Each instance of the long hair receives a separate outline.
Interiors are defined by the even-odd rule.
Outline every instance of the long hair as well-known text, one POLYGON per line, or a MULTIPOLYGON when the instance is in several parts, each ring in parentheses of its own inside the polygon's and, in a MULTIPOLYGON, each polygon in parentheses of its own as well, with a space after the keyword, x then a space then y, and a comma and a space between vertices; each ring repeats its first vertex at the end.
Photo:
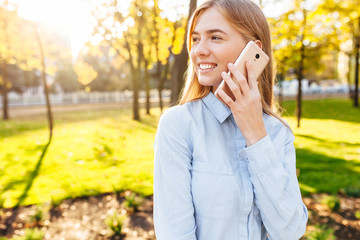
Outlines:
MULTIPOLYGON (((194 12, 190 20, 188 28, 187 41, 188 52, 190 53, 192 46, 192 33, 198 20, 200 15, 207 9, 212 7, 218 10, 231 25, 242 35, 246 42, 253 40, 253 41, 260 40, 262 44, 262 50, 269 56, 270 60, 258 80, 259 84, 258 85, 261 96, 262 107, 264 112, 279 119, 281 118, 274 112, 273 95, 274 74, 270 31, 268 23, 261 9, 253 2, 249 0, 208 0, 199 6, 194 12)), ((187 102, 203 98, 211 91, 211 87, 201 85, 198 80, 193 63, 190 58, 190 62, 187 71, 186 81, 179 104, 183 104, 187 102)))

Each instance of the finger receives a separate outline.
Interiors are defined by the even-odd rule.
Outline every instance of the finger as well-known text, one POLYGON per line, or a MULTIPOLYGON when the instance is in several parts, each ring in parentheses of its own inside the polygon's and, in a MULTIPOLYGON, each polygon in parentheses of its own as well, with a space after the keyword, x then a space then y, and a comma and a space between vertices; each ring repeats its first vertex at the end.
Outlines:
POLYGON ((232 107, 234 103, 234 102, 231 97, 230 97, 220 88, 219 88, 216 90, 218 95, 220 96, 224 103, 228 105, 231 109, 232 107))
POLYGON ((239 87, 235 82, 230 76, 230 75, 223 71, 221 75, 224 80, 233 94, 235 98, 236 99, 240 99, 242 94, 239 87))
POLYGON ((250 61, 246 61, 246 69, 248 78, 249 86, 250 89, 256 89, 258 88, 258 84, 257 79, 254 72, 254 67, 250 61))
POLYGON ((240 87, 240 89, 243 94, 247 94, 249 91, 249 87, 248 82, 244 75, 236 68, 234 64, 230 63, 229 65, 228 63, 228 67, 230 71, 233 75, 237 81, 240 87))

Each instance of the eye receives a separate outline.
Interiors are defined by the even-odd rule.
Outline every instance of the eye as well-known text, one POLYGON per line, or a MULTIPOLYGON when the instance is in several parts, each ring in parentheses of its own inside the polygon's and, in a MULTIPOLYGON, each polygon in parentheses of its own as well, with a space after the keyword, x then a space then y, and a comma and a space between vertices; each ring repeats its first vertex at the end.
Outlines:
POLYGON ((192 37, 192 42, 195 43, 199 42, 201 40, 197 37, 192 37))
POLYGON ((221 40, 222 40, 222 38, 218 36, 212 36, 211 39, 216 41, 221 40))

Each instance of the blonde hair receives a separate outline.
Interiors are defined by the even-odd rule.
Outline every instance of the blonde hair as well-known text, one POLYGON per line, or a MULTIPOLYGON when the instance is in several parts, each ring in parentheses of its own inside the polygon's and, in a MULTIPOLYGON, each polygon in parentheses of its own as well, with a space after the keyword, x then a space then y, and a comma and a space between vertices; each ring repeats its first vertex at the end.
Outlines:
MULTIPOLYGON (((207 9, 212 7, 217 9, 224 17, 244 38, 246 42, 251 41, 260 40, 264 52, 269 56, 270 60, 268 64, 259 78, 259 90, 261 95, 261 99, 264 112, 281 120, 279 116, 273 111, 274 106, 273 101, 273 87, 274 77, 270 29, 267 21, 261 9, 253 2, 249 0, 208 0, 199 6, 194 12, 190 20, 188 28, 187 42, 188 52, 190 52, 192 45, 192 32, 194 31, 195 25, 201 14, 207 9)), ((202 86, 199 82, 191 59, 187 71, 187 77, 186 81, 179 104, 183 104, 187 102, 203 98, 211 91, 211 86, 202 86)))

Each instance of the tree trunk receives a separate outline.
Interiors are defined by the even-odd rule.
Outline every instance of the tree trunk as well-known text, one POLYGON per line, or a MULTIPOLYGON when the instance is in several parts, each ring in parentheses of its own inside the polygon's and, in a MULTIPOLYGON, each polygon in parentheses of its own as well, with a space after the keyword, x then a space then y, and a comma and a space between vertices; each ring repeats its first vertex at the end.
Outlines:
POLYGON ((355 49, 356 53, 355 58, 356 56, 355 63, 355 86, 354 103, 354 107, 358 108, 359 106, 359 65, 360 41, 360 18, 358 19, 359 23, 358 33, 356 39, 356 44, 355 49))
MULTIPOLYGON (((297 125, 298 129, 300 127, 300 123, 302 111, 302 81, 301 81, 303 77, 303 58, 301 58, 299 66, 298 79, 298 89, 297 100, 296 111, 297 121, 297 125)), ((304 46, 301 47, 302 53, 303 51, 304 46)))
MULTIPOLYGON (((8 60, 10 57, 10 42, 8 36, 8 23, 6 20, 4 23, 4 30, 5 34, 4 35, 6 48, 7 52, 4 57, 3 66, 3 83, 2 87, 3 107, 3 120, 7 120, 9 119, 8 108, 8 80, 9 82, 8 75, 8 65, 7 67, 8 60)), ((7 5, 7 2, 5 2, 5 5, 7 5)))
MULTIPOLYGON (((170 56, 172 56, 172 54, 170 50, 170 54, 168 58, 167 59, 167 60, 164 70, 163 74, 160 77, 160 85, 161 91, 164 87, 164 85, 167 79, 169 71, 170 65, 170 56)), ((162 113, 162 108, 161 111, 162 113)))
POLYGON ((149 72, 147 67, 148 63, 148 59, 147 61, 145 57, 144 60, 144 77, 145 83, 146 99, 146 114, 150 115, 150 107, 151 109, 150 102, 150 89, 149 76, 149 72))
POLYGON ((305 9, 303 9, 303 14, 304 18, 302 26, 303 28, 303 32, 301 38, 300 58, 300 59, 297 77, 298 77, 298 87, 297 102, 296 106, 297 124, 298 129, 300 126, 301 117, 302 113, 302 86, 303 72, 305 56, 305 46, 303 42, 305 38, 306 30, 306 22, 307 14, 305 9))
POLYGON ((143 60, 143 45, 139 38, 139 40, 137 46, 138 55, 137 64, 136 74, 133 74, 133 95, 134 93, 133 100, 133 110, 134 116, 133 114, 133 119, 138 121, 140 120, 139 107, 139 101, 138 103, 139 96, 139 92, 140 88, 139 84, 141 77, 141 67, 143 60))
POLYGON ((36 27, 34 24, 34 30, 39 47, 40 55, 41 59, 42 75, 42 79, 44 87, 44 92, 46 100, 47 111, 47 115, 49 127, 49 140, 48 144, 50 144, 52 138, 53 130, 53 118, 52 114, 51 105, 49 97, 49 89, 47 83, 46 76, 46 72, 45 57, 42 43, 36 27))
POLYGON ((3 114, 3 120, 7 120, 9 119, 8 108, 8 72, 6 60, 5 61, 2 65, 3 78, 2 89, 2 96, 3 114))
POLYGON ((133 120, 137 120, 138 121, 140 120, 139 107, 139 101, 138 103, 139 95, 139 80, 141 76, 141 73, 138 71, 136 71, 135 68, 132 74, 133 92, 133 120))
MULTIPOLYGON (((159 35, 156 34, 153 38, 152 41, 154 42, 156 59, 156 73, 155 75, 157 80, 158 86, 157 88, 158 92, 159 104, 160 110, 162 113, 163 109, 162 92, 163 86, 161 76, 161 69, 162 67, 159 55, 159 35)), ((154 1, 153 12, 153 25, 155 32, 159 32, 156 19, 159 17, 158 6, 158 0, 156 1, 154 1)))
MULTIPOLYGON (((171 101, 171 105, 175 105, 177 102, 182 88, 184 84, 184 75, 187 68, 188 55, 186 42, 187 33, 188 29, 187 28, 184 38, 184 42, 183 44, 181 53, 179 55, 175 55, 175 60, 172 73, 172 84, 171 101)), ((197 2, 197 0, 190 0, 188 17, 187 22, 189 24, 189 20, 193 13, 196 8, 197 2)))
MULTIPOLYGON (((135 69, 134 62, 134 57, 132 56, 130 42, 129 44, 128 37, 125 31, 124 36, 125 44, 125 48, 127 49, 129 56, 129 60, 131 75, 132 82, 133 98, 133 120, 140 120, 139 107, 138 99, 139 91, 139 87, 138 80, 140 76, 140 73, 135 69)), ((119 53, 118 49, 117 52, 119 53)), ((138 67, 139 69, 141 68, 139 67, 138 67)))
MULTIPOLYGON (((157 62, 157 66, 156 77, 158 80, 158 94, 159 102, 160 112, 163 112, 163 102, 162 95, 163 85, 161 75, 161 62, 159 60, 158 56, 158 52, 156 53, 157 55, 158 60, 157 62)), ((157 47, 156 48, 157 50, 157 47)))
POLYGON ((348 91, 348 95, 349 99, 353 100, 352 96, 351 85, 351 78, 352 62, 352 55, 351 53, 347 53, 348 59, 349 59, 348 62, 348 68, 347 77, 348 91))
POLYGON ((359 44, 357 44, 355 64, 355 84, 354 101, 354 107, 359 107, 359 44))
POLYGON ((281 107, 283 103, 283 82, 284 82, 282 74, 280 76, 281 79, 279 81, 279 90, 278 99, 278 103, 281 107))

